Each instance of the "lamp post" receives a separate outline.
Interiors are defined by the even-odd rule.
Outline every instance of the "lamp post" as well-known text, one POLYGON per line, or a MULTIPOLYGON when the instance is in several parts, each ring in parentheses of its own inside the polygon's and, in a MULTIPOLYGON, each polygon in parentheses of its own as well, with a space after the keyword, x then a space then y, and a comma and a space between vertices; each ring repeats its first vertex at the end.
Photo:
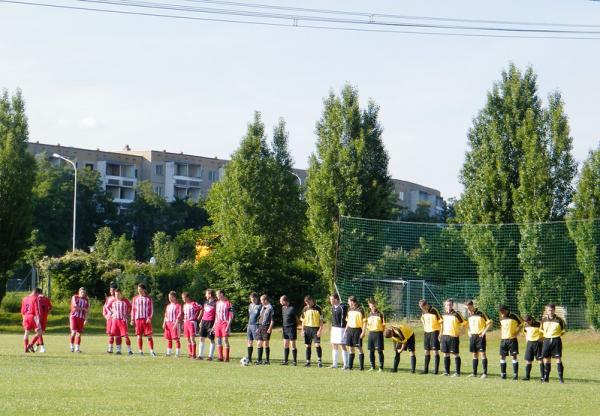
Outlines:
POLYGON ((72 237, 72 251, 74 252, 76 248, 76 213, 77 191, 77 168, 75 162, 57 153, 53 153, 53 157, 61 159, 71 164, 74 170, 74 185, 73 208, 73 216, 72 237))

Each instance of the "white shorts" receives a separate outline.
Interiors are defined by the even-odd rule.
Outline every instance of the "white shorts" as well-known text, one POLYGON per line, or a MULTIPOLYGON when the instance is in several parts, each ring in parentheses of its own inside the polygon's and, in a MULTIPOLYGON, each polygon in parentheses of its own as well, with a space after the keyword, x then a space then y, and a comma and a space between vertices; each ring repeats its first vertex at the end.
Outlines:
POLYGON ((343 337, 345 328, 336 327, 332 327, 331 330, 331 344, 345 344, 344 335, 343 337))

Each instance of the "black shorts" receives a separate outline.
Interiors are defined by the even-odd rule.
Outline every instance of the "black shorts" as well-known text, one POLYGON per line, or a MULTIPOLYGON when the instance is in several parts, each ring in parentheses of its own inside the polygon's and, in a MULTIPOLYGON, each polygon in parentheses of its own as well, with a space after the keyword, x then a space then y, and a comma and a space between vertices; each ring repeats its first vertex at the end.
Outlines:
POLYGON ((262 325, 258 325, 256 332, 256 340, 259 341, 269 341, 270 339, 271 334, 268 332, 269 326, 262 325))
POLYGON ((297 339, 297 327, 295 326, 283 326, 282 331, 283 339, 285 340, 296 341, 297 339))
POLYGON ((427 350, 440 350, 440 348, 439 331, 435 331, 431 332, 425 332, 424 335, 424 349, 427 350))
POLYGON ((362 347, 362 340, 360 336, 362 332, 362 328, 348 328, 346 329, 345 340, 346 346, 351 347, 362 347))
POLYGON ((470 344, 469 351, 472 353, 482 352, 486 352, 486 335, 481 336, 479 335, 474 334, 470 336, 470 344))
POLYGON ((542 359, 542 350, 543 340, 537 341, 527 341, 525 355, 524 357, 526 361, 532 362, 538 360, 538 361, 542 359))
POLYGON ((499 353, 500 356, 512 356, 520 354, 519 353, 518 339, 514 338, 512 339, 502 339, 500 344, 499 353))
MULTIPOLYGON (((407 340, 405 350, 411 352, 415 352, 415 336, 414 334, 407 340)), ((402 343, 396 343, 395 341, 394 346, 395 350, 398 350, 402 348, 402 343)))
POLYGON ((319 329, 319 327, 306 327, 305 325, 304 330, 304 340, 306 345, 311 345, 313 341, 317 344, 320 344, 320 336, 316 336, 319 329))
POLYGON ((562 358, 562 341, 560 337, 557 338, 549 338, 543 340, 542 355, 543 358, 562 358))
POLYGON ((383 351, 384 349, 384 339, 383 332, 381 331, 371 331, 369 332, 368 343, 368 349, 371 350, 376 350, 383 351))
POLYGON ((459 337, 455 337, 447 335, 443 335, 441 339, 441 352, 446 353, 459 354, 459 337))
POLYGON ((209 321, 201 320, 200 331, 199 331, 201 339, 202 338, 209 338, 210 340, 214 340, 215 336, 214 335, 214 331, 212 331, 212 329, 214 325, 214 320, 209 321))

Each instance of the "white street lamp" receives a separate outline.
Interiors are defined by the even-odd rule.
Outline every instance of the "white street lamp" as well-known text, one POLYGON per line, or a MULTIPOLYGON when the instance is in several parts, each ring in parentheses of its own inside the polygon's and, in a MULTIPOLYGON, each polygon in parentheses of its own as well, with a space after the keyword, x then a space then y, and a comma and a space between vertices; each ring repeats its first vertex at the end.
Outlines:
POLYGON ((57 153, 53 153, 53 157, 61 159, 71 164, 74 170, 74 185, 73 208, 73 220, 72 233, 73 231, 72 238, 72 251, 74 252, 76 248, 76 213, 77 191, 77 168, 75 162, 57 153))

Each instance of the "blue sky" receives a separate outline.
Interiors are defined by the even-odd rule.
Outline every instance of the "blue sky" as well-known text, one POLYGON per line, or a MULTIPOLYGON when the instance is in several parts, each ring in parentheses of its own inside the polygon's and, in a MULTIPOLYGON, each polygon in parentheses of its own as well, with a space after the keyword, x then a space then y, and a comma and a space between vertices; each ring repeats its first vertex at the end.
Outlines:
MULTIPOLYGON (((390 171, 394 177, 421 183, 441 190, 444 197, 460 196, 462 188, 457 179, 466 149, 466 134, 472 119, 485 102, 486 92, 511 60, 521 67, 531 64, 536 69, 542 97, 557 88, 562 92, 570 119, 576 159, 583 160, 590 149, 597 147, 600 137, 600 41, 585 41, 475 38, 340 32, 187 21, 38 8, 0 3, 0 88, 22 88, 27 101, 31 140, 116 151, 128 143, 132 149, 157 149, 227 158, 236 148, 255 109, 261 111, 269 130, 281 115, 288 123, 291 151, 298 167, 304 168, 315 143, 314 127, 322 109, 322 100, 331 88, 338 91, 346 81, 358 87, 363 102, 372 97, 381 107, 384 140, 390 156, 390 171)), ((600 24, 600 3, 583 0, 407 1, 345 1, 302 1, 301 6, 371 12, 450 17, 600 24)), ((296 5, 300 2, 266 0, 261 3, 296 5)))

